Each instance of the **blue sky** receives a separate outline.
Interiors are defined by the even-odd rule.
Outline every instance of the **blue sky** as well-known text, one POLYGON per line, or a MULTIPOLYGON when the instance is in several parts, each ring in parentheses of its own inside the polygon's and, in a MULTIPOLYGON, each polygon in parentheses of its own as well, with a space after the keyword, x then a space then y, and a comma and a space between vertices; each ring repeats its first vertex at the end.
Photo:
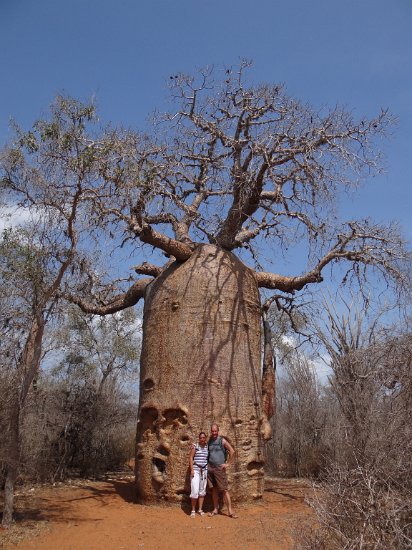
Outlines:
POLYGON ((10 116, 26 127, 44 113, 56 94, 62 92, 84 99, 95 94, 102 120, 139 128, 153 109, 162 106, 166 97, 165 83, 169 75, 180 71, 189 72, 211 63, 218 67, 237 63, 239 56, 254 59, 253 78, 258 82, 284 82, 292 95, 317 106, 343 104, 360 116, 372 116, 385 106, 400 119, 391 140, 382 144, 388 158, 388 172, 371 183, 343 207, 352 214, 374 217, 377 221, 400 220, 408 239, 412 238, 412 223, 410 218, 412 139, 412 0, 323 0, 278 2, 274 0, 236 1, 153 0, 140 2, 133 0, 0 0, 0 144, 8 140, 10 116))

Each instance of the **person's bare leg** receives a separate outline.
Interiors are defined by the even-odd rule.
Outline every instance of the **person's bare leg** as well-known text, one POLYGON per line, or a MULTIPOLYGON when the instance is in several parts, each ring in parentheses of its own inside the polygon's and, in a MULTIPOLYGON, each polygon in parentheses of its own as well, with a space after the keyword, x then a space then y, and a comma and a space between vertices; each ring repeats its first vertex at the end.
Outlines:
MULTIPOLYGON (((195 498, 191 498, 192 508, 192 512, 195 512, 196 504, 197 499, 195 498)), ((199 500, 200 502, 200 499, 199 500)))
POLYGON ((212 496, 214 508, 212 514, 217 514, 218 512, 218 495, 219 495, 217 487, 213 486, 212 491, 212 496))
POLYGON ((224 491, 223 496, 224 500, 228 510, 229 516, 235 516, 235 514, 232 507, 231 498, 229 492, 230 491, 224 491))
POLYGON ((203 508, 204 496, 199 496, 198 501, 198 511, 199 513, 203 511, 203 508))

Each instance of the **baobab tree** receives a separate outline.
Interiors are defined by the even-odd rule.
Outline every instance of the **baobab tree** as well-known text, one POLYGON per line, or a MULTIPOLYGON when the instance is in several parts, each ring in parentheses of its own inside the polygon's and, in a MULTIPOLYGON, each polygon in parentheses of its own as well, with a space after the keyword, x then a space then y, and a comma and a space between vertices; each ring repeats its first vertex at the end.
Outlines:
MULTIPOLYGON (((202 70, 196 78, 179 75, 170 77, 170 88, 176 107, 171 113, 155 116, 150 136, 128 130, 108 128, 96 134, 84 134, 84 158, 95 177, 88 177, 89 195, 88 209, 97 229, 132 256, 148 260, 133 266, 133 274, 116 283, 100 276, 96 269, 87 271, 81 285, 68 297, 85 311, 103 316, 132 306, 144 298, 143 341, 141 360, 139 415, 137 431, 136 476, 139 498, 145 501, 180 500, 185 492, 188 446, 197 433, 215 421, 237 450, 230 474, 234 499, 245 500, 261 496, 263 488, 263 444, 270 436, 268 417, 273 408, 267 390, 262 406, 260 289, 269 289, 280 308, 311 285, 322 283, 325 268, 346 261, 348 276, 363 278, 370 270, 379 272, 386 280, 401 281, 406 252, 401 238, 394 227, 382 227, 365 220, 338 222, 334 210, 339 193, 356 185, 363 176, 379 170, 381 160, 375 150, 375 138, 384 134, 392 118, 383 110, 375 119, 356 121, 345 109, 316 110, 289 97, 282 85, 247 85, 247 62, 237 68, 224 71, 222 80, 215 83, 213 70, 202 70), (299 274, 282 274, 282 259, 290 246, 307 244, 308 265, 299 274), (273 263, 262 266, 258 252, 265 246, 273 263)), ((270 379, 264 388, 274 388, 270 379)))

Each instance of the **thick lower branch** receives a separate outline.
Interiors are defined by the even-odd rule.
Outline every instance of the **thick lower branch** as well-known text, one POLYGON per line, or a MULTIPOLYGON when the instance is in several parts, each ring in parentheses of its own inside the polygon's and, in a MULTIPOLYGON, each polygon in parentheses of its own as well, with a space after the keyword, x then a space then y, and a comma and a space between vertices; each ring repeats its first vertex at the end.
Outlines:
POLYGON ((86 313, 104 316, 104 315, 111 314, 135 305, 140 299, 144 297, 144 293, 147 286, 153 279, 145 278, 137 281, 128 291, 113 298, 109 303, 102 305, 97 305, 93 304, 75 296, 70 295, 66 298, 71 302, 77 305, 86 313))
POLYGON ((154 277, 156 277, 160 275, 164 269, 164 267, 157 266, 148 262, 144 262, 141 264, 133 267, 134 271, 138 274, 143 275, 148 275, 154 277))
POLYGON ((259 287, 263 287, 269 289, 275 289, 292 293, 297 290, 301 290, 306 285, 310 283, 317 283, 322 282, 323 279, 319 271, 316 269, 304 275, 295 277, 289 276, 283 276, 267 272, 256 272, 255 276, 259 287))
POLYGON ((268 272, 256 272, 256 277, 258 286, 270 289, 275 289, 292 293, 303 288, 308 284, 322 282, 323 278, 321 274, 324 267, 333 262, 339 260, 345 260, 367 264, 377 265, 382 261, 372 254, 364 244, 364 249, 354 250, 345 249, 349 242, 354 240, 358 237, 352 228, 352 232, 346 235, 339 235, 337 244, 319 260, 316 266, 305 274, 298 276, 283 276, 268 272))
POLYGON ((139 233, 139 237, 142 242, 149 244, 164 251, 167 255, 174 256, 179 261, 185 261, 190 258, 193 252, 193 248, 187 244, 168 237, 161 233, 156 231, 150 226, 146 225, 139 233))

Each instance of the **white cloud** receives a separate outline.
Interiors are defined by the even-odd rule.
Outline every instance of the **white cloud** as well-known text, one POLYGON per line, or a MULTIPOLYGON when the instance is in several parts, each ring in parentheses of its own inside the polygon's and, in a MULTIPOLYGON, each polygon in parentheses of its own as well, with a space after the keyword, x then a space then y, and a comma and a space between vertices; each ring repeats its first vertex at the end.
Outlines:
POLYGON ((319 358, 312 361, 316 374, 321 384, 328 384, 328 378, 332 373, 330 365, 330 356, 327 354, 322 354, 319 358))
POLYGON ((32 219, 32 213, 26 208, 19 207, 15 205, 3 205, 0 210, 0 231, 11 228, 24 225, 32 219))

